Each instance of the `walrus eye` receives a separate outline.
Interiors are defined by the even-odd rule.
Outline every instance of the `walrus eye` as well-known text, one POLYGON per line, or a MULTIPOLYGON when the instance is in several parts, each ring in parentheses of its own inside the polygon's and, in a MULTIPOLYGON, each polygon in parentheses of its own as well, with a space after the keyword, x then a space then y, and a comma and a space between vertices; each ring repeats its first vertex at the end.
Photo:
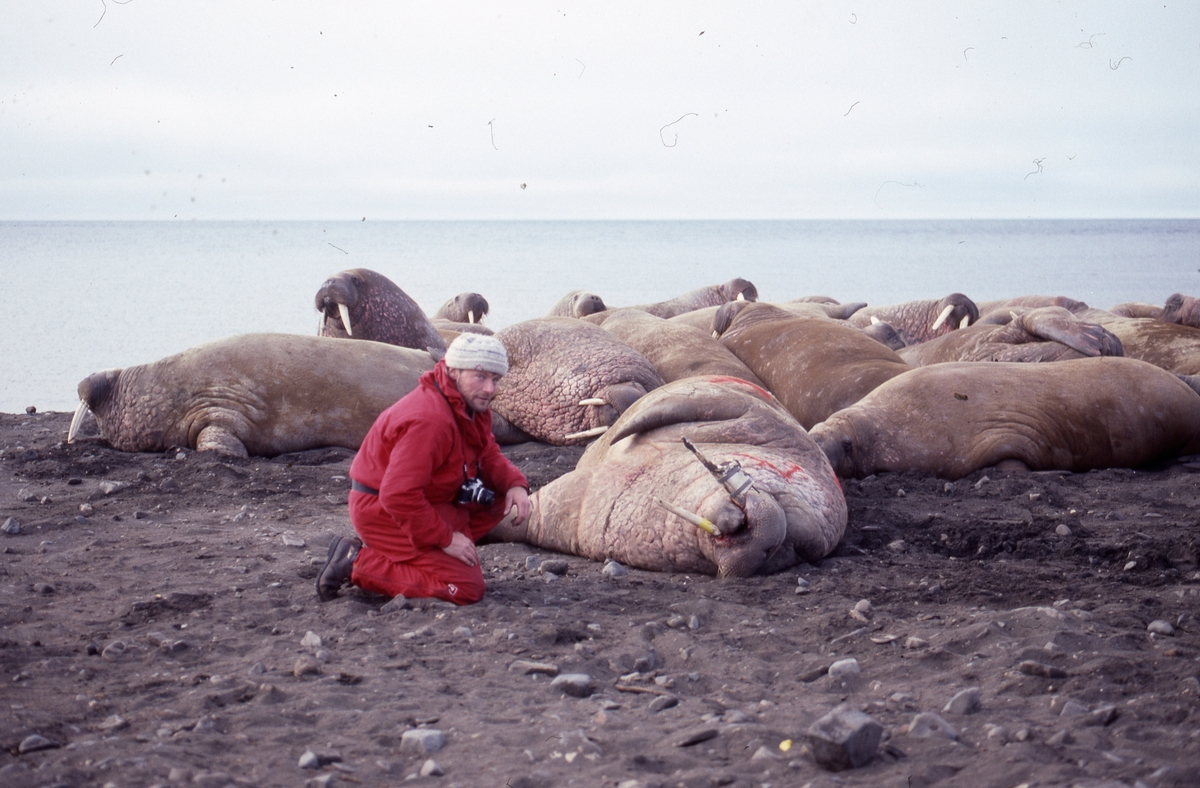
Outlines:
POLYGON ((853 446, 852 442, 848 441, 841 441, 841 447, 843 452, 845 456, 852 456, 853 446))

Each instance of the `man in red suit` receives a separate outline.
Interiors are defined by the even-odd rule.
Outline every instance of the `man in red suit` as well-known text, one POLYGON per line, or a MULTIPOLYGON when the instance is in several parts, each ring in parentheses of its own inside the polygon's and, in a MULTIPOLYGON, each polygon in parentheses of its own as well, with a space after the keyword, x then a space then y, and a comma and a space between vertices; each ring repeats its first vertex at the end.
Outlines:
POLYGON ((351 465, 350 520, 360 538, 338 536, 330 545, 327 562, 316 581, 320 600, 332 600, 346 583, 390 597, 436 598, 463 605, 480 601, 486 588, 475 544, 515 506, 517 525, 527 518, 530 511, 527 479, 501 452, 492 433, 490 405, 498 380, 509 370, 505 346, 493 336, 464 333, 454 340, 434 369, 422 375, 416 388, 378 416, 351 465))

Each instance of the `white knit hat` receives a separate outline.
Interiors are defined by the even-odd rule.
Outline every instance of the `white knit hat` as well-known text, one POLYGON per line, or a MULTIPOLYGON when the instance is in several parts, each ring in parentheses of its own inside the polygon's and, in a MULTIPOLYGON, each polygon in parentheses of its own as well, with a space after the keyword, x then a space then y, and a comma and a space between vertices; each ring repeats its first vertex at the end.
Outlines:
POLYGON ((502 375, 506 374, 509 368, 506 349, 502 342, 494 336, 465 332, 454 339, 446 351, 445 358, 446 367, 457 369, 476 369, 502 375))

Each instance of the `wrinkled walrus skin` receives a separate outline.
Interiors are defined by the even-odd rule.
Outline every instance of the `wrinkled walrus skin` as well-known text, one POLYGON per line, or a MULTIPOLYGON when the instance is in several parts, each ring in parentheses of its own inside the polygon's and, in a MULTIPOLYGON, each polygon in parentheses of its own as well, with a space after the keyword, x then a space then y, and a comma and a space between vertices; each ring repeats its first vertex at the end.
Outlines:
POLYGON ((1118 356, 1063 360, 1050 364, 951 362, 917 368, 883 384, 854 405, 838 411, 809 431, 842 478, 862 478, 876 473, 918 471, 952 480, 1001 463, 1018 463, 1033 471, 1062 470, 1075 472, 1114 467, 1133 468, 1168 457, 1200 452, 1200 395, 1176 375, 1145 362, 1118 356))
POLYGON ((365 268, 358 268, 339 272, 324 282, 315 297, 315 308, 322 313, 319 336, 368 340, 421 350, 445 351, 446 345, 442 337, 417 303, 385 275, 365 268))
POLYGON ((102 438, 120 451, 155 452, 178 446, 241 456, 268 456, 328 446, 356 449, 380 412, 417 386, 419 375, 435 365, 429 353, 375 342, 280 334, 249 334, 210 342, 149 364, 98 372, 84 379, 77 388, 82 402, 94 413, 102 438))
POLYGON ((519 528, 506 519, 492 536, 598 560, 611 559, 646 570, 714 574, 720 577, 743 577, 780 571, 803 561, 814 561, 834 550, 847 524, 847 506, 840 486, 824 455, 794 419, 766 391, 735 377, 690 377, 664 385, 636 402, 605 435, 588 448, 575 470, 534 493, 532 517, 519 528), (687 436, 713 464, 736 461, 754 483, 741 508, 732 501, 729 492, 680 441, 687 436), (656 497, 709 520, 720 535, 708 533, 656 503, 656 497))

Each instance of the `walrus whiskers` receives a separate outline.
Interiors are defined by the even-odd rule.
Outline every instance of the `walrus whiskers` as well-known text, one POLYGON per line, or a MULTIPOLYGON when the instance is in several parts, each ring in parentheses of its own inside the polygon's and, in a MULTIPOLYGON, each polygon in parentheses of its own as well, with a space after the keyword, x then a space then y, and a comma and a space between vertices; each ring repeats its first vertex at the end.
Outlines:
POLYGON ((350 318, 350 313, 348 308, 345 304, 339 303, 338 306, 341 319, 344 327, 348 336, 352 336, 352 330, 350 318))
POLYGON ((936 330, 942 326, 953 311, 954 307, 953 305, 948 304, 943 309, 931 327, 931 330, 936 330))
POLYGON ((688 511, 655 496, 653 499, 657 504, 690 523, 713 535, 720 535, 719 531, 712 522, 701 516, 688 511))
POLYGON ((80 425, 88 412, 89 408, 86 401, 82 399, 73 417, 69 429, 67 443, 70 444, 74 442, 79 430, 80 425))
POLYGON ((579 438, 586 438, 595 437, 603 434, 609 430, 609 426, 601 426, 587 430, 569 434, 563 437, 567 440, 573 440, 579 438))

